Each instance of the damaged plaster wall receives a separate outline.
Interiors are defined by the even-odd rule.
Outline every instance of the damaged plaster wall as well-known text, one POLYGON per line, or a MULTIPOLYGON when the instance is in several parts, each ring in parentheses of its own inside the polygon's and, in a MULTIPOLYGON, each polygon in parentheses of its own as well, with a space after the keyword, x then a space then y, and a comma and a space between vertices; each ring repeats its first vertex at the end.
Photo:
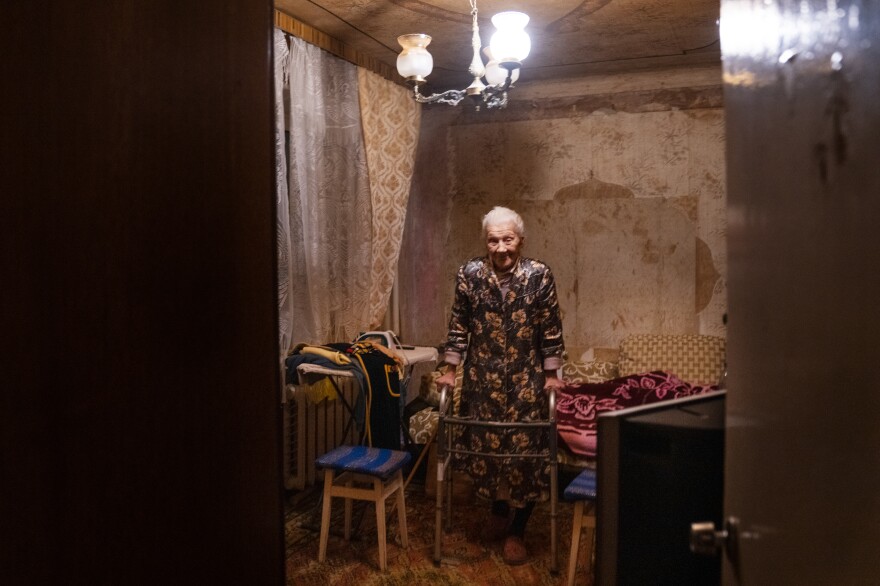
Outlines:
POLYGON ((726 238, 723 116, 720 68, 610 76, 565 84, 526 86, 505 111, 474 113, 465 103, 456 108, 425 108, 400 267, 402 336, 415 344, 438 345, 444 340, 456 268, 465 260, 485 252, 480 233, 480 219, 493 205, 507 205, 523 215, 527 232, 524 254, 547 261, 556 276, 569 355, 576 357, 592 348, 614 348, 626 334, 648 332, 725 334, 722 316, 726 310, 726 238))

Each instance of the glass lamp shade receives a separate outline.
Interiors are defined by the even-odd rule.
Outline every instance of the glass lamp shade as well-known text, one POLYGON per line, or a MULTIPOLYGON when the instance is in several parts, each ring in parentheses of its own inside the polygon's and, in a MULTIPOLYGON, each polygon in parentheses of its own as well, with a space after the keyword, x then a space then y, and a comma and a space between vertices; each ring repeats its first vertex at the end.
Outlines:
MULTIPOLYGON (((503 67, 493 58, 490 47, 485 47, 482 51, 487 58, 488 62, 485 68, 485 78, 488 85, 493 86, 499 86, 505 83, 509 70, 503 67)), ((519 76, 519 68, 516 68, 511 71, 511 84, 515 83, 519 76)))
POLYGON ((490 48, 499 63, 519 63, 529 55, 531 43, 530 39, 524 29, 530 19, 525 13, 510 11, 499 13, 493 16, 491 20, 496 29, 490 40, 490 48))
POLYGON ((431 41, 431 37, 424 34, 409 34, 398 37, 398 42, 403 49, 396 59, 398 73, 409 81, 424 82, 426 77, 430 74, 433 68, 433 58, 426 48, 431 41))

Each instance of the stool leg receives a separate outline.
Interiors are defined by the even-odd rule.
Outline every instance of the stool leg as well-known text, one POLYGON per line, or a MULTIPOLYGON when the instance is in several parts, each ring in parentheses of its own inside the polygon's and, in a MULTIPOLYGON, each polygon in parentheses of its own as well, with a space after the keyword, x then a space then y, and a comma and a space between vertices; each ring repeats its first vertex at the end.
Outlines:
POLYGON ((591 573, 592 569, 593 556, 595 548, 595 515, 586 513, 591 513, 595 503, 590 502, 589 505, 589 510, 587 510, 587 505, 585 505, 585 513, 582 519, 582 527, 586 528, 585 541, 585 548, 587 553, 586 562, 586 571, 591 573))
MULTIPOLYGON (((345 515, 344 520, 344 539, 347 541, 350 541, 351 529, 352 507, 353 503, 353 499, 349 498, 345 498, 345 507, 344 511, 345 515)), ((353 486, 353 482, 350 481, 346 483, 346 487, 350 488, 353 486)))
POLYGON ((575 576, 580 537, 582 529, 582 523, 584 508, 584 501, 577 501, 574 506, 574 513, 572 525, 572 529, 571 546, 569 558, 568 578, 567 582, 568 586, 573 586, 575 580, 575 576))
POLYGON ((397 504, 399 527, 402 548, 408 547, 408 539, 406 515, 405 498, 404 493, 405 485, 402 478, 402 471, 399 471, 397 482, 399 482, 397 500, 397 504))
POLYGON ((385 571, 387 566, 386 549, 386 530, 385 501, 383 495, 383 482, 376 477, 373 482, 374 484, 374 498, 376 513, 379 553, 379 562, 380 570, 385 571))
POLYGON ((319 544, 319 549, 318 562, 324 562, 326 555, 326 551, 329 534, 329 526, 331 518, 331 500, 332 502, 331 490, 334 474, 334 470, 325 468, 322 519, 319 544))

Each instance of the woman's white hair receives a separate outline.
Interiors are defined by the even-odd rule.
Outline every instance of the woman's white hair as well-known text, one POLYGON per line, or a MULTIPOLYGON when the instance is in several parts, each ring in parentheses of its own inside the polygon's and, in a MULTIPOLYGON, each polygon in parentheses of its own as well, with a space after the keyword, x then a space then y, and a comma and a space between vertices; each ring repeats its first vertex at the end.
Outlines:
POLYGON ((520 215, 516 212, 506 207, 496 206, 482 218, 482 226, 483 234, 486 234, 489 226, 498 226, 512 222, 515 231, 519 237, 525 238, 525 230, 524 223, 520 215))

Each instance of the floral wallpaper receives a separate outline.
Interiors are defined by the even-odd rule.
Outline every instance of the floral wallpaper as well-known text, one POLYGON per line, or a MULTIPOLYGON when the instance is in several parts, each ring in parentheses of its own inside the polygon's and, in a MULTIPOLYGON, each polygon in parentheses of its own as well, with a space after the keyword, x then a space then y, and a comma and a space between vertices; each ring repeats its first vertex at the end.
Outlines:
MULTIPOLYGON (((580 101, 597 107, 572 109, 569 100, 539 99, 495 114, 425 108, 401 261, 402 321, 404 338, 431 345, 443 342, 452 296, 453 275, 461 261, 484 252, 480 232, 481 216, 495 205, 507 205, 523 215, 527 233, 524 253, 548 262, 557 276, 569 356, 595 348, 615 347, 628 333, 701 333, 725 335, 722 316, 726 310, 726 243, 724 153, 724 120, 718 82, 707 87, 704 75, 679 91, 665 93, 667 104, 657 99, 658 94, 644 91, 645 83, 667 88, 671 78, 658 73, 642 75, 640 91, 621 91, 580 101)), ((675 80, 688 80, 678 71, 675 80)))

